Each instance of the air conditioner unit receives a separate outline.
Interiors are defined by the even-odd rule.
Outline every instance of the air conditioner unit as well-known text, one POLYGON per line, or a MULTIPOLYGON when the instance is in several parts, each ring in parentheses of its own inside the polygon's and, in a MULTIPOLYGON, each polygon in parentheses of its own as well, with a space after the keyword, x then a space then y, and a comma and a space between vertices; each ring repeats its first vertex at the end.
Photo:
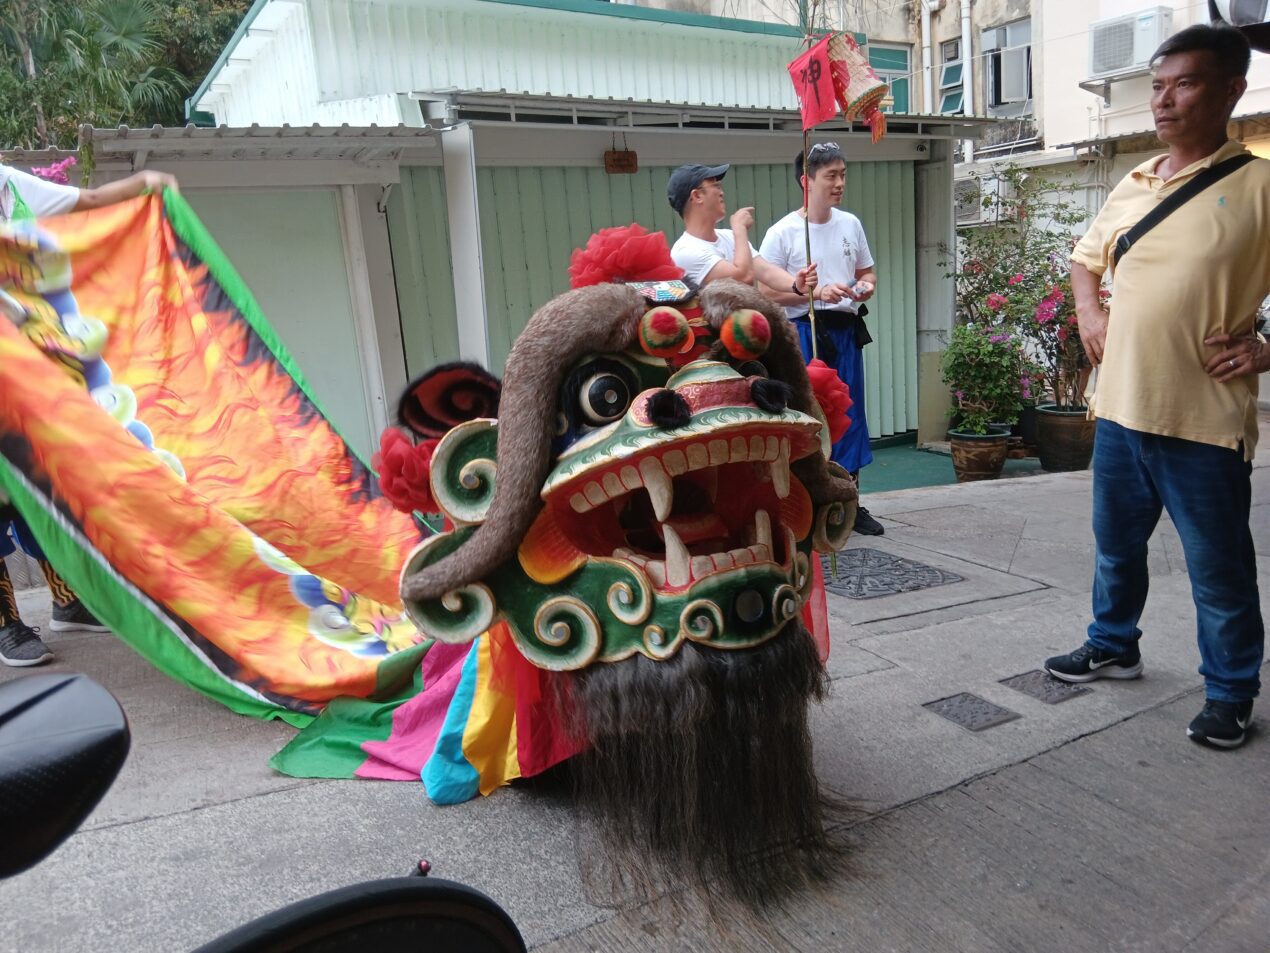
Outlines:
POLYGON ((1173 11, 1169 8, 1155 7, 1137 13, 1096 22, 1091 25, 1089 33, 1090 41, 1089 50, 1090 78, 1095 79, 1107 77, 1147 67, 1152 54, 1171 33, 1173 11))
POLYGON ((1004 177, 997 175, 980 175, 955 180, 953 193, 955 224, 959 226, 994 224, 1000 221, 1002 216, 1002 203, 1008 200, 1008 182, 1004 177))

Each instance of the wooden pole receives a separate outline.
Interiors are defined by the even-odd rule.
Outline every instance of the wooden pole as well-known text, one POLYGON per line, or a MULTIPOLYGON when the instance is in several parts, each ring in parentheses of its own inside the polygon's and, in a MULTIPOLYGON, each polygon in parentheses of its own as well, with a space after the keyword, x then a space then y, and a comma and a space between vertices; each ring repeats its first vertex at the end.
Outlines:
MULTIPOLYGON (((804 128, 803 137, 803 177, 805 258, 808 268, 812 262, 812 257, 810 239, 810 227, 808 207, 809 181, 809 158, 808 154, 809 146, 809 132, 804 128)), ((818 352, 816 318, 814 302, 814 287, 809 283, 807 289, 807 295, 809 310, 808 314, 811 331, 813 360, 818 359, 818 352)))
MULTIPOLYGON (((806 263, 809 268, 812 263, 808 206, 809 182, 809 131, 804 127, 803 134, 803 198, 805 253, 806 263)), ((806 48, 810 49, 814 42, 812 27, 820 0, 810 0, 810 6, 806 0, 801 0, 799 10, 806 48)), ((814 300, 814 287, 809 283, 807 289, 808 315, 811 332, 813 361, 818 358, 817 328, 814 300)))

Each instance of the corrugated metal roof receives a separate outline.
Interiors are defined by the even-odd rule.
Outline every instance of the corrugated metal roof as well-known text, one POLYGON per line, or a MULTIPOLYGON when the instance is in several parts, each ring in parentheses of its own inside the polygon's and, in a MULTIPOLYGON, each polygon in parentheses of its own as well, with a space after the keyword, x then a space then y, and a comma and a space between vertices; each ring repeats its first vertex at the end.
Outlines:
MULTIPOLYGON (((760 127, 786 131, 801 129, 801 117, 797 108, 773 109, 700 105, 585 96, 545 96, 496 90, 467 89, 418 91, 411 97, 426 100, 439 125, 465 118, 491 119, 497 117, 520 122, 537 122, 541 116, 568 119, 580 124, 598 120, 619 129, 649 130, 670 125, 743 129, 752 131, 760 127), (452 114, 442 118, 441 112, 452 114)), ((888 115, 888 128, 893 135, 940 139, 974 139, 1003 121, 994 118, 915 114, 909 115, 888 115)), ((871 133, 865 123, 850 123, 837 117, 816 127, 819 134, 871 133)))
POLYGON ((56 148, 32 150, 18 148, 4 151, 0 155, 5 164, 26 168, 34 166, 46 166, 72 156, 78 156, 78 150, 63 150, 56 148))
MULTIPOLYGON (((1053 149, 1081 149, 1099 145, 1122 142, 1126 140, 1156 136, 1156 128, 1152 126, 1097 137, 1056 144, 1053 149)), ((1257 130, 1249 128, 1245 123, 1263 127, 1270 118, 1270 111, 1260 111, 1231 116, 1230 124, 1237 126, 1237 139, 1251 138, 1257 130)), ((1260 131, 1265 132, 1264 127, 1260 131)))
POLYGON ((133 129, 125 125, 104 130, 85 125, 80 128, 80 145, 91 144, 98 154, 140 153, 157 160, 174 157, 186 159, 352 159, 363 161, 397 158, 407 150, 435 150, 438 141, 435 129, 412 127, 293 126, 285 125, 275 127, 250 126, 246 127, 153 127, 133 129))

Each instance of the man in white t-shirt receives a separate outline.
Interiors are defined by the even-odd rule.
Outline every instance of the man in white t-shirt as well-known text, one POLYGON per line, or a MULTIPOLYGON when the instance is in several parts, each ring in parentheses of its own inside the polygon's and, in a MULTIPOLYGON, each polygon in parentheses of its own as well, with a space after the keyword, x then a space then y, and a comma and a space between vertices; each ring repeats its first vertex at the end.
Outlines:
MULTIPOLYGON (((13 552, 17 540, 37 558, 49 585, 53 600, 51 628, 55 631, 109 632, 79 600, 44 557, 16 510, 0 490, 0 662, 17 667, 39 665, 53 658, 53 654, 39 637, 38 631, 26 625, 19 615, 13 588, 3 557, 13 552)), ((139 196, 149 190, 160 190, 165 187, 176 188, 176 180, 169 174, 147 170, 94 189, 83 189, 47 181, 0 163, 0 223, 23 219, 48 217, 73 211, 99 208, 139 196)))
POLYGON ((667 188, 668 202, 684 221, 685 231, 671 248, 672 259, 685 273, 685 279, 700 288, 711 281, 728 278, 752 285, 756 278, 766 285, 805 295, 808 286, 816 283, 815 269, 803 268, 795 275, 771 264, 758 254, 748 240, 748 234, 754 223, 752 207, 741 208, 730 216, 731 229, 715 229, 716 224, 727 215, 722 181, 730 165, 709 166, 691 164, 678 167, 670 177, 667 188))
MULTIPOLYGON (((812 257, 821 283, 815 287, 817 356, 834 369, 849 388, 853 404, 848 413, 851 423, 845 435, 833 445, 832 458, 859 480, 859 470, 872 461, 865 411, 862 347, 870 341, 863 322, 863 303, 873 296, 877 281, 875 266, 862 225, 857 217, 838 208, 845 188, 845 159, 837 143, 819 143, 809 149, 804 183, 802 152, 795 161, 795 175, 801 186, 807 187, 807 213, 796 209, 770 227, 759 250, 763 259, 785 270, 804 268, 807 263, 805 226, 809 226, 812 257)), ((797 329, 805 359, 812 359, 812 334, 807 296, 779 285, 762 289, 770 298, 786 306, 786 313, 797 329)), ((853 531, 865 535, 883 535, 884 527, 861 505, 853 531)))

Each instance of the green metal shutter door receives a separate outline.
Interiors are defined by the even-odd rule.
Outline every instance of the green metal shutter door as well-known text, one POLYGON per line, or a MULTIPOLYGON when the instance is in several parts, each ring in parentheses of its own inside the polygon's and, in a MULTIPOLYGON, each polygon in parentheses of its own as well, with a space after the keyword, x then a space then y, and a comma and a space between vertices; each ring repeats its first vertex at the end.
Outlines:
MULTIPOLYGON (((609 175, 599 168, 559 167, 518 168, 478 167, 477 175, 492 367, 502 368, 514 340, 537 307, 569 288, 568 267, 571 253, 599 229, 637 221, 648 229, 663 231, 671 244, 682 231, 682 222, 666 202, 665 187, 671 168, 641 168, 635 175, 609 175)), ((862 219, 878 269, 879 294, 870 304, 869 326, 876 342, 865 349, 866 399, 871 436, 883 436, 917 428, 917 402, 914 177, 912 162, 851 163, 844 206, 862 219)), ((729 208, 754 205, 756 225, 752 241, 757 248, 767 227, 801 202, 801 192, 792 174, 793 153, 787 165, 734 165, 725 182, 729 208)))
POLYGON ((451 266, 447 205, 443 172, 440 167, 413 166, 401 168, 401 181, 390 193, 387 205, 387 216, 407 372, 412 378, 440 363, 456 360, 459 354, 456 307, 451 266))

